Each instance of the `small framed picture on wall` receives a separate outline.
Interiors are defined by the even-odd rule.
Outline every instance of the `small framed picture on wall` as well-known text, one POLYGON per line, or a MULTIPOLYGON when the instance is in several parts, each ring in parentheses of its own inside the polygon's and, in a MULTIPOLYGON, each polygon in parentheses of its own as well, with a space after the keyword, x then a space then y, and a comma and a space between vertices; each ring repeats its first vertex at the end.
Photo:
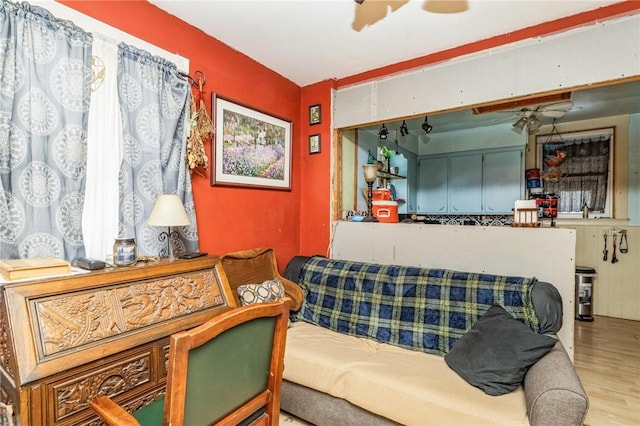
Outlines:
POLYGON ((312 125, 320 124, 321 122, 321 108, 320 104, 318 104, 309 107, 309 124, 312 125))
POLYGON ((320 136, 319 134, 315 134, 310 136, 309 137, 309 154, 316 154, 321 152, 320 136))

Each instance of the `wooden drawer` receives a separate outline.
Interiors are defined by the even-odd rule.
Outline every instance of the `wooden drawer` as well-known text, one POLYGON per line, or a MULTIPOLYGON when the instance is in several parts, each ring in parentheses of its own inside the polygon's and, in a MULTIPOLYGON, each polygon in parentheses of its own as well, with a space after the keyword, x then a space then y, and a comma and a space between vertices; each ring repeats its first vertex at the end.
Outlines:
POLYGON ((63 376, 58 376, 51 380, 43 380, 42 385, 46 402, 44 424, 57 425, 77 424, 83 420, 94 415, 87 402, 99 395, 107 395, 118 401, 128 401, 158 388, 164 389, 165 383, 164 367, 160 372, 161 347, 166 345, 166 338, 162 341, 149 344, 121 354, 88 364, 82 367, 67 371, 63 376))

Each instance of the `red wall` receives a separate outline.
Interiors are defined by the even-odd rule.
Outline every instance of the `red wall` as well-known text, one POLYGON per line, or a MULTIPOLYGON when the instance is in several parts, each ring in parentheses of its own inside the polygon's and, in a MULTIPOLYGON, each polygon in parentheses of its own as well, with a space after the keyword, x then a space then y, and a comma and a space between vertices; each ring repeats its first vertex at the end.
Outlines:
MULTIPOLYGON (((76 1, 62 0, 63 4, 164 49, 190 59, 190 75, 200 69, 206 76, 205 91, 209 113, 211 106, 211 92, 285 119, 292 121, 292 190, 288 191, 210 186, 209 177, 193 176, 193 189, 200 240, 200 250, 215 254, 266 246, 274 247, 281 270, 291 257, 300 253, 300 235, 302 182, 301 175, 303 168, 301 161, 320 165, 315 158, 309 159, 307 135, 302 132, 309 122, 301 120, 301 103, 302 89, 292 82, 224 44, 145 1, 76 1)), ((329 96, 316 100, 324 104, 323 116, 329 117, 329 96)), ((329 158, 329 149, 325 144, 321 159, 329 158)), ((327 161, 322 172, 326 174, 329 169, 327 161)), ((312 179, 323 179, 317 173, 312 179)), ((305 120, 308 115, 307 109, 304 113, 305 120)), ((320 239, 328 241, 328 235, 320 239)), ((206 147, 210 157, 210 147, 206 147)))
POLYGON ((307 141, 300 159, 302 188, 304 188, 300 197, 300 253, 306 255, 316 254, 329 255, 329 250, 331 215, 330 209, 331 191, 331 153, 333 148, 331 138, 331 95, 336 81, 328 80, 302 88, 301 110, 303 139, 307 141), (316 154, 309 154, 308 143, 308 135, 320 134, 321 152, 316 154), (309 125, 309 106, 321 104, 321 124, 309 125))

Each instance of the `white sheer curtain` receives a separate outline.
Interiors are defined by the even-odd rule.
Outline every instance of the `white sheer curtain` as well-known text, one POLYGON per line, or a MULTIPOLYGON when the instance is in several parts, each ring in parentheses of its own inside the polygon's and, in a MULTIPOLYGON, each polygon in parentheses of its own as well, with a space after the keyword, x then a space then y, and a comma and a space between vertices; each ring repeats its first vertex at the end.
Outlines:
POLYGON ((542 171, 544 176, 548 176, 555 168, 557 176, 552 179, 545 179, 545 191, 554 193, 559 196, 558 213, 578 213, 585 205, 592 213, 608 214, 608 189, 609 169, 611 160, 612 136, 599 136, 571 138, 563 135, 563 140, 559 142, 544 143, 542 147, 543 164, 542 171))
POLYGON ((118 46, 117 42, 99 34, 94 34, 92 66, 92 90, 88 129, 87 154, 87 169, 92 171, 87 174, 85 200, 82 223, 86 254, 90 257, 104 259, 111 254, 114 240, 118 235, 118 207, 119 203, 118 182, 119 169, 122 158, 123 142, 117 87, 118 46))

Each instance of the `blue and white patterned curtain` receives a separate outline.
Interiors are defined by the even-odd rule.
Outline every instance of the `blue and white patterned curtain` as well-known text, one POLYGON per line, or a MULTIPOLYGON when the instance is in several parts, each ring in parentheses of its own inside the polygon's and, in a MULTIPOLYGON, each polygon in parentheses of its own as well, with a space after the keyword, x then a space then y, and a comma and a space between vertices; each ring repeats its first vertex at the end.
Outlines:
POLYGON ((92 37, 69 22, 60 21, 44 9, 27 3, 15 4, 2 0, 0 6, 0 259, 53 256, 72 260, 85 254, 82 233, 82 215, 85 185, 86 163, 86 133, 91 81, 91 49, 92 37))
POLYGON ((139 255, 156 255, 166 247, 166 243, 158 239, 159 233, 168 230, 146 225, 146 220, 149 216, 157 197, 162 194, 177 194, 182 200, 192 225, 176 229, 179 233, 179 239, 172 241, 175 253, 198 250, 198 238, 190 175, 185 161, 187 138, 185 125, 188 117, 190 89, 189 84, 178 72, 175 64, 123 43, 118 45, 118 88, 124 137, 123 161, 120 170, 120 201, 119 238, 136 238, 139 255))

